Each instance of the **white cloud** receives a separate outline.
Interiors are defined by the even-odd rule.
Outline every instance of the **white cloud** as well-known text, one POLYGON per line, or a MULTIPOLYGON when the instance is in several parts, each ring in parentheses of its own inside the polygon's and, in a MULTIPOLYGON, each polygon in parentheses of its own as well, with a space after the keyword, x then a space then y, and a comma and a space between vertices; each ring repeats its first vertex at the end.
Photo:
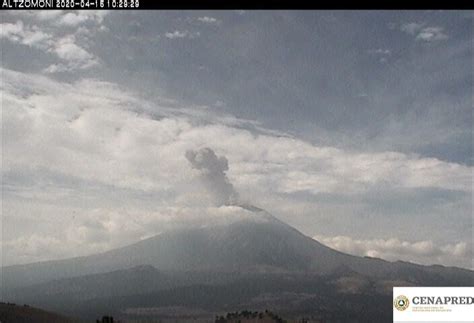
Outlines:
POLYGON ((30 235, 21 235, 9 240, 0 243, 4 256, 4 265, 42 261, 53 259, 69 258, 107 251, 114 247, 122 247, 155 235, 167 230, 183 227, 195 226, 206 227, 232 223, 243 219, 250 218, 255 221, 266 221, 266 217, 257 217, 250 211, 236 206, 204 207, 157 207, 152 211, 99 208, 77 214, 77 221, 72 221, 53 233, 48 234, 37 232, 30 235))
POLYGON ((390 49, 387 49, 380 48, 376 49, 372 49, 368 50, 368 54, 372 55, 378 58, 379 62, 382 63, 386 63, 388 59, 388 58, 392 53, 390 49))
POLYGON ((30 21, 35 21, 38 25, 25 23, 19 19, 16 23, 6 23, 0 24, 0 37, 16 43, 31 47, 40 49, 46 53, 52 53, 60 60, 43 69, 46 73, 67 72, 90 68, 99 64, 99 59, 87 49, 88 38, 94 35, 97 30, 104 31, 108 29, 103 25, 103 20, 107 13, 103 11, 79 11, 75 12, 65 11, 57 11, 39 12, 23 11, 14 13, 12 15, 26 18, 30 21), (63 26, 74 27, 74 33, 69 29, 63 26))
POLYGON ((23 29, 23 24, 21 21, 17 21, 15 24, 11 23, 3 23, 1 24, 0 33, 1 37, 9 38, 10 37, 14 37, 23 34, 24 30, 23 29))
POLYGON ((417 40, 420 40, 428 42, 448 39, 448 37, 445 33, 443 28, 439 27, 426 27, 428 28, 423 28, 418 34, 416 37, 417 40))
POLYGON ((417 23, 413 22, 411 23, 406 23, 401 25, 401 31, 414 36, 416 40, 428 42, 435 41, 445 40, 449 38, 445 32, 443 27, 435 26, 431 26, 425 27, 425 23, 417 23))
POLYGON ((409 23, 405 23, 401 25, 401 31, 405 32, 409 34, 414 35, 418 32, 420 31, 424 24, 413 22, 409 23))
POLYGON ((105 17, 109 12, 105 10, 77 10, 73 11, 65 10, 47 10, 42 11, 25 11, 11 12, 10 14, 15 16, 24 17, 31 21, 33 20, 47 24, 51 26, 64 26, 75 27, 91 25, 101 25, 105 17))
POLYGON ((70 250, 68 245, 64 243, 65 241, 53 236, 47 236, 39 234, 31 234, 33 235, 17 237, 13 240, 5 241, 0 243, 4 257, 4 265, 24 263, 35 262, 50 259, 55 259, 64 258, 70 250))
POLYGON ((399 188, 434 188, 470 192, 472 168, 468 166, 394 152, 366 153, 356 153, 330 147, 319 147, 295 138, 262 133, 256 136, 249 131, 241 128, 236 120, 228 117, 213 120, 210 113, 207 121, 195 113, 153 104, 139 99, 113 84, 94 80, 85 80, 72 84, 59 83, 46 78, 4 70, 4 124, 16 135, 7 139, 12 142, 30 137, 12 148, 10 164, 36 165, 56 170, 61 167, 65 173, 83 178, 102 180, 105 184, 144 189, 158 187, 163 184, 153 180, 190 168, 184 156, 187 150, 208 147, 229 158, 229 175, 240 185, 246 185, 244 178, 252 178, 252 185, 261 185, 282 193, 304 191, 314 194, 322 192, 359 193, 377 185, 399 188), (26 122, 34 125, 27 134, 13 131, 15 127, 22 127, 26 122), (153 111, 158 117, 152 118, 135 111, 153 111), (32 161, 25 159, 35 151, 39 152, 32 161), (52 162, 56 159, 65 158, 66 163, 52 162), (108 165, 108 161, 116 160, 118 164, 108 165), (28 94, 16 92, 18 87, 28 94), (167 172, 160 171, 160 167, 166 167, 167 172), (155 156, 151 161, 149 156, 155 156))
POLYGON ((202 16, 197 18, 198 21, 206 24, 217 25, 221 23, 221 21, 216 18, 207 16, 202 16))
POLYGON ((70 26, 75 27, 85 24, 89 23, 102 24, 103 20, 107 13, 108 12, 101 10, 103 11, 82 11, 68 12, 61 16, 62 17, 58 20, 58 24, 70 26))
POLYGON ((98 59, 83 48, 77 45, 76 41, 74 36, 67 36, 63 38, 58 40, 50 50, 52 52, 56 54, 65 64, 56 64, 52 65, 45 70, 48 72, 60 72, 68 70, 85 69, 92 67, 98 64, 98 59))
MULTIPOLYGON (((229 181, 242 198, 258 205, 285 197, 286 208, 280 208, 281 212, 290 216, 297 215, 298 200, 294 200, 294 194, 303 193, 314 199, 321 193, 354 196, 382 188, 386 190, 406 190, 423 188, 472 192, 472 167, 419 156, 393 152, 361 153, 328 147, 316 146, 302 140, 259 128, 257 124, 197 107, 186 107, 170 101, 149 102, 115 84, 87 78, 74 83, 60 82, 46 77, 3 69, 1 88, 3 96, 3 165, 5 201, 22 204, 26 200, 35 200, 35 213, 45 203, 57 204, 57 191, 49 192, 48 187, 64 187, 60 201, 70 201, 85 207, 77 234, 69 233, 64 239, 74 241, 91 240, 91 247, 83 252, 116 246, 120 234, 129 235, 130 239, 160 231, 159 226, 149 225, 146 221, 159 218, 160 209, 173 207, 207 211, 209 199, 185 156, 187 151, 196 151, 209 146, 217 156, 225 156, 228 161, 228 170, 219 162, 221 172, 226 172, 229 181), (110 205, 127 204, 128 211, 110 211, 110 205), (99 241, 95 231, 105 229, 109 238, 99 241), (96 208, 98 203, 105 218, 90 210, 96 208), (91 225, 91 218, 102 219, 100 225, 91 225), (129 220, 117 214, 134 214, 129 220), (117 197, 120 191, 127 192, 117 197)), ((88 55, 69 56, 67 49, 62 55, 67 59, 81 60, 88 55)), ((9 208, 3 208, 6 215, 17 215, 9 208)), ((462 251, 462 246, 453 246, 454 250, 462 251)))
POLYGON ((49 34, 42 31, 36 26, 25 26, 22 21, 18 21, 15 23, 4 23, 0 24, 0 39, 3 38, 7 39, 10 41, 24 45, 41 49, 47 49, 52 43, 52 36, 49 34))
POLYGON ((35 17, 40 20, 45 21, 51 20, 55 20, 57 19, 65 13, 65 11, 59 10, 50 10, 52 11, 47 10, 43 10, 41 11, 29 11, 21 12, 21 14, 25 14, 29 16, 34 18, 35 17))
POLYGON ((337 236, 333 237, 323 236, 315 236, 314 239, 330 247, 343 252, 355 255, 381 258, 390 261, 404 260, 428 265, 435 264, 455 265, 469 268, 473 268, 472 259, 472 247, 470 243, 464 242, 460 242, 449 244, 439 244, 431 240, 415 241, 404 241, 396 238, 384 239, 356 239, 346 236, 337 236))
POLYGON ((385 56, 383 55, 391 55, 391 50, 389 49, 377 48, 379 49, 371 49, 367 52, 370 54, 379 55, 385 56))
POLYGON ((185 38, 192 39, 196 38, 200 36, 200 33, 198 32, 191 32, 187 30, 179 31, 180 30, 176 30, 172 32, 167 32, 165 33, 165 37, 169 39, 181 39, 185 38))

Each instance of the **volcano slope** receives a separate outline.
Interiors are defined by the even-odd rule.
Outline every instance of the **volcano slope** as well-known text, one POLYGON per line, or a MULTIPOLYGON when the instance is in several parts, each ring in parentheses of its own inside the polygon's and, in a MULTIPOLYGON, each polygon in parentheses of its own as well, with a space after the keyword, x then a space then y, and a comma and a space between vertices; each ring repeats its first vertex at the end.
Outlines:
POLYGON ((106 313, 113 313, 122 319, 141 317, 180 319, 189 318, 209 320, 216 314, 242 309, 260 310, 268 308, 291 317, 305 316, 323 320, 349 318, 363 321, 368 319, 391 320, 391 287, 396 286, 474 286, 474 272, 465 269, 435 265, 425 266, 400 261, 390 262, 381 259, 355 256, 336 251, 303 234, 261 209, 247 206, 235 206, 245 209, 247 216, 196 227, 171 230, 122 248, 84 257, 13 266, 3 268, 3 292, 9 300, 38 306, 81 318, 92 319, 106 313), (378 306, 368 306, 368 301, 378 306))

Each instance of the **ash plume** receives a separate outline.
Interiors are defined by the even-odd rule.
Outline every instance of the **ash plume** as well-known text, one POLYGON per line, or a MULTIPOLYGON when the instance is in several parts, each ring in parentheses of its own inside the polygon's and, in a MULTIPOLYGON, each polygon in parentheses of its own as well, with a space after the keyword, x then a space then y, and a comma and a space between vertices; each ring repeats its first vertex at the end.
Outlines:
POLYGON ((206 189, 212 196, 218 205, 232 205, 236 203, 238 199, 238 194, 235 190, 232 184, 227 177, 226 172, 229 168, 227 158, 223 156, 217 156, 213 150, 209 148, 203 148, 196 151, 194 150, 188 150, 184 155, 194 169, 198 170, 200 174, 200 178, 206 189))

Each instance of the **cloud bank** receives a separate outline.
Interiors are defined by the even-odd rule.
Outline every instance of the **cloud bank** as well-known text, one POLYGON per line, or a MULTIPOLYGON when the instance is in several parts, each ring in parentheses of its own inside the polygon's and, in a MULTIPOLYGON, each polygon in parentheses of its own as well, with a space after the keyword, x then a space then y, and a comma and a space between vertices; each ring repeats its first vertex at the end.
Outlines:
MULTIPOLYGON (((251 201, 293 225, 313 235, 323 230, 338 236, 348 222, 361 234, 375 226, 382 232, 410 232, 415 235, 446 237, 454 247, 470 240, 470 194, 472 190, 472 167, 431 158, 394 152, 362 153, 312 144, 294 137, 261 129, 256 123, 238 119, 230 115, 211 113, 205 108, 181 106, 166 99, 151 102, 113 83, 90 79, 70 83, 57 81, 48 77, 3 69, 1 89, 3 96, 3 155, 4 225, 9 228, 4 239, 10 254, 7 258, 12 262, 68 256, 80 245, 78 252, 85 254, 114 247, 141 237, 160 232, 171 222, 175 223, 193 214, 206 218, 206 214, 226 212, 237 198, 237 190, 241 199, 251 201), (34 238, 42 243, 58 243, 71 248, 58 248, 56 253, 18 247, 34 238), (199 180, 205 183, 220 207, 210 210, 208 205, 199 204, 202 189, 195 185, 196 174, 199 180), (392 198, 396 192, 404 192, 404 202, 392 198), (410 219, 405 221, 394 221, 394 216, 410 219), (408 198, 413 191, 426 193, 408 198)), ((466 254, 461 252, 440 259, 446 263, 466 263, 466 254)), ((416 254, 413 259, 423 260, 424 254, 416 254)))
POLYGON ((337 236, 333 237, 321 236, 315 236, 314 239, 334 249, 347 253, 362 256, 376 257, 391 261, 397 261, 399 260, 410 261, 427 265, 438 264, 450 264, 468 268, 474 268, 472 261, 472 245, 468 242, 461 242, 453 244, 440 244, 431 240, 415 241, 416 242, 404 241, 396 238, 386 239, 356 239, 346 236, 337 236))

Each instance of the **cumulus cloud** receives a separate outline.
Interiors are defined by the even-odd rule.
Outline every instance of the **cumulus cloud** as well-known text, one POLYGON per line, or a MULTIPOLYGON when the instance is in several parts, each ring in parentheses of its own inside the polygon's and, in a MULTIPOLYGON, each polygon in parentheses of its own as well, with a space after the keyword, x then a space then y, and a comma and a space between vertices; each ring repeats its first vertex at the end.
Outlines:
POLYGON ((12 12, 11 15, 28 18, 28 20, 33 20, 55 26, 62 26, 77 27, 83 25, 98 25, 102 24, 105 17, 109 12, 105 10, 77 10, 73 11, 65 10, 29 11, 24 11, 12 12))
POLYGON ((98 59, 93 55, 83 48, 76 44, 76 40, 74 36, 68 36, 58 40, 54 45, 49 51, 54 53, 65 63, 55 64, 48 67, 45 71, 51 73, 59 72, 70 71, 78 69, 86 69, 98 65, 98 59))
POLYGON ((424 24, 413 22, 409 22, 411 23, 406 23, 402 24, 400 28, 401 30, 402 31, 412 35, 414 35, 418 32, 420 31, 424 24))
POLYGON ((107 13, 106 11, 80 11, 75 12, 68 12, 61 16, 61 18, 56 22, 59 24, 75 27, 83 24, 90 23, 101 24, 104 18, 107 13))
POLYGON ((392 54, 391 50, 389 49, 378 48, 376 49, 372 49, 368 50, 368 54, 372 55, 378 58, 379 62, 383 63, 387 62, 388 57, 392 54))
POLYGON ((186 30, 181 31, 177 30, 176 30, 172 32, 167 32, 165 33, 165 37, 169 39, 183 39, 185 38, 192 39, 196 38, 200 36, 200 32, 193 32, 186 30))
POLYGON ((201 16, 203 17, 198 17, 197 20, 202 23, 213 25, 217 25, 221 23, 221 21, 216 18, 207 16, 201 16))
POLYGON ((191 150, 186 151, 185 156, 192 166, 195 169, 199 171, 200 177, 207 190, 211 193, 218 205, 229 205, 237 202, 238 195, 233 186, 229 181, 226 175, 226 172, 229 168, 227 159, 223 156, 218 157, 212 149, 208 148, 203 148, 197 151, 191 150))
POLYGON ((83 11, 72 12, 57 10, 59 11, 38 12, 24 11, 10 14, 22 18, 27 18, 29 23, 19 20, 14 23, 4 23, 0 24, 0 38, 4 39, 30 47, 39 49, 48 54, 52 54, 58 58, 58 62, 47 67, 43 70, 48 73, 67 72, 87 69, 99 64, 99 59, 87 49, 87 38, 93 36, 97 30, 105 30, 106 28, 102 23, 107 12, 83 11), (74 31, 65 28, 63 26, 74 27, 74 31), (66 29, 67 33, 63 33, 66 29))
POLYGON ((428 42, 448 39, 447 35, 442 27, 426 27, 428 28, 423 28, 418 34, 416 37, 417 40, 420 40, 428 42))
POLYGON ((389 49, 377 48, 379 49, 372 49, 368 50, 369 55, 370 54, 379 55, 391 55, 391 50, 389 49))
POLYGON ((402 24, 400 29, 404 32, 415 37, 416 40, 428 42, 444 40, 449 38, 445 32, 443 27, 435 26, 429 26, 425 27, 425 24, 421 23, 412 22, 408 23, 402 24))
POLYGON ((337 236, 333 237, 323 236, 315 236, 314 239, 334 249, 347 253, 362 256, 376 257, 391 261, 405 260, 428 265, 435 264, 455 265, 469 268, 473 268, 472 257, 472 244, 467 242, 460 242, 449 244, 440 244, 431 240, 413 241, 415 242, 401 240, 397 238, 383 239, 356 239, 346 236, 337 236))
POLYGON ((36 26, 25 26, 22 21, 18 21, 15 23, 4 23, 0 24, 0 39, 4 38, 10 41, 24 45, 41 49, 47 49, 51 46, 53 42, 51 34, 46 33, 42 31, 36 26))

